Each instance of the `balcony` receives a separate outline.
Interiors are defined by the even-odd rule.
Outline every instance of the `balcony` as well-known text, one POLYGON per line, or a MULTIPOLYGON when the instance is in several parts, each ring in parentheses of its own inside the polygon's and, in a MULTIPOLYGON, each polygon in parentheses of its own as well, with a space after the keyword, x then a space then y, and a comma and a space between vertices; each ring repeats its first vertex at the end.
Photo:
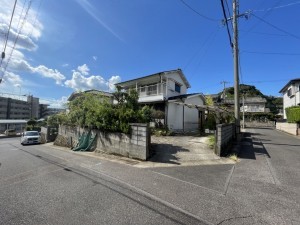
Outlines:
POLYGON ((163 101, 166 94, 166 83, 156 83, 158 84, 148 85, 137 87, 137 91, 139 95, 139 102, 148 102, 159 101, 163 101))

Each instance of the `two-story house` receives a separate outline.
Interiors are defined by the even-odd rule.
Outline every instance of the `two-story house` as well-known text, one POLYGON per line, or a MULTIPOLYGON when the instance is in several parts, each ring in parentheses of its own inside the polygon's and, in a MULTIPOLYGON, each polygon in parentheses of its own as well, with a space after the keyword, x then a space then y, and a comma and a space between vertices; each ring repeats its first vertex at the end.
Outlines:
POLYGON ((287 107, 296 106, 300 106, 300 78, 296 79, 294 79, 289 81, 279 92, 280 93, 283 95, 283 107, 284 119, 286 119, 286 114, 285 110, 287 107))
POLYGON ((190 84, 180 68, 176 70, 173 70, 156 73, 151 75, 145 76, 115 84, 116 86, 120 86, 123 90, 127 91, 131 89, 137 90, 139 96, 138 100, 140 104, 148 105, 152 107, 156 110, 161 110, 164 114, 163 122, 165 126, 166 124, 170 130, 183 132, 197 130, 202 127, 204 115, 202 111, 195 108, 190 108, 183 104, 203 105, 205 104, 205 100, 202 94, 198 93, 194 94, 187 94, 187 89, 191 87, 190 84))

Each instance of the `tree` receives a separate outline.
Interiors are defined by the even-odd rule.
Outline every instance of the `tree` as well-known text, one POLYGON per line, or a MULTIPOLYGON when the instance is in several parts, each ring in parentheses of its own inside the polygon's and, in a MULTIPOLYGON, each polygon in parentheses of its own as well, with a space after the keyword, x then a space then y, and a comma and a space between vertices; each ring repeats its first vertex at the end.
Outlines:
POLYGON ((27 120, 27 125, 29 126, 31 130, 34 130, 35 126, 37 123, 37 121, 36 120, 32 118, 32 120, 31 118, 28 122, 27 120))
POLYGON ((129 93, 124 92, 118 87, 116 92, 113 95, 117 102, 116 104, 112 104, 107 97, 101 94, 89 93, 84 93, 69 103, 69 113, 54 117, 49 118, 48 124, 58 122, 62 124, 74 125, 84 127, 95 128, 108 131, 129 133, 130 123, 135 123, 139 122, 146 123, 150 121, 151 117, 151 112, 148 106, 141 107, 138 103, 138 93, 134 90, 130 90, 129 93))

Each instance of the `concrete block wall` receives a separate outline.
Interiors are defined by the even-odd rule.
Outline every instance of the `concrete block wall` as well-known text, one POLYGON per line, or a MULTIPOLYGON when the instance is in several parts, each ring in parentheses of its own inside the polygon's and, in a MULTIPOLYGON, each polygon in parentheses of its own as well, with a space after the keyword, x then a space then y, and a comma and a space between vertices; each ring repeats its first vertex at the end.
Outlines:
POLYGON ((235 139, 235 124, 231 123, 233 124, 223 124, 217 125, 216 134, 216 141, 215 154, 217 154, 219 156, 223 155, 226 153, 226 149, 232 140, 235 139))
POLYGON ((294 123, 281 122, 277 122, 276 125, 276 129, 289 133, 293 135, 300 135, 300 133, 299 129, 300 129, 298 124, 294 123))
MULTIPOLYGON (((126 157, 138 159, 142 160, 146 160, 149 156, 149 152, 151 140, 150 132, 148 124, 134 123, 136 124, 130 124, 131 128, 131 133, 129 134, 104 132, 99 130, 92 130, 93 135, 97 134, 96 145, 95 152, 105 152, 105 153, 121 155, 126 157)), ((72 145, 75 146, 78 139, 83 132, 87 132, 87 129, 79 128, 75 128, 64 126, 60 126, 59 131, 59 137, 63 136, 69 140, 69 143, 72 139, 72 145)))
POLYGON ((148 124, 142 124, 136 123, 134 124, 130 124, 131 126, 131 140, 130 138, 131 145, 129 151, 129 157, 134 158, 145 160, 149 157, 150 153, 149 149, 151 141, 149 128, 148 124))

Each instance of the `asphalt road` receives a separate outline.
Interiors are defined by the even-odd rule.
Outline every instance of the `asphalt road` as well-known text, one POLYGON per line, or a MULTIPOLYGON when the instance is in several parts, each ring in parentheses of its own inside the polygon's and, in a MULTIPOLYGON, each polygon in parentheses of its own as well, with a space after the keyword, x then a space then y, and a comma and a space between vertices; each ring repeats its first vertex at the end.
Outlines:
POLYGON ((300 139, 280 132, 268 129, 248 129, 241 145, 240 160, 237 164, 188 166, 181 166, 141 169, 130 165, 122 164, 95 157, 89 157, 84 153, 75 153, 45 145, 21 146, 18 138, 0 139, 0 224, 136 224, 289 224, 300 224, 300 139))

